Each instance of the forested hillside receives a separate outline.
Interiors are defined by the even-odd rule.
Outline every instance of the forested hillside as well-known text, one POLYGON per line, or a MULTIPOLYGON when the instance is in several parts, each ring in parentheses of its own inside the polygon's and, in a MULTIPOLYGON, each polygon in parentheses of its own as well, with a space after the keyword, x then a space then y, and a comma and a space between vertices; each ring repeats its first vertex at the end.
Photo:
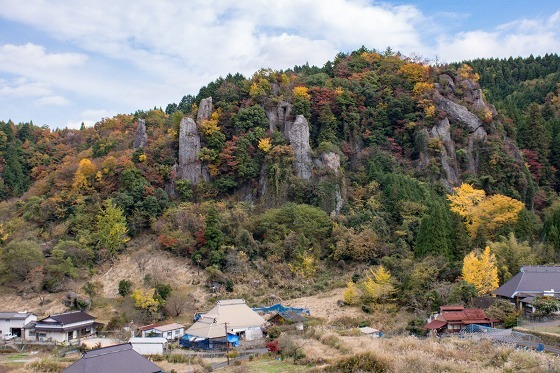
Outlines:
MULTIPOLYGON (((222 284, 231 295, 258 302, 273 293, 285 298, 320 292, 326 288, 348 286, 346 303, 363 305, 365 310, 379 303, 425 312, 443 303, 467 301, 474 295, 488 293, 488 289, 461 280, 463 260, 473 250, 480 255, 489 245, 502 283, 518 272, 520 265, 558 263, 560 254, 560 204, 557 196, 560 164, 560 100, 557 88, 559 57, 553 54, 540 58, 470 61, 464 64, 437 66, 422 65, 393 52, 380 53, 363 48, 348 54, 340 54, 321 68, 305 65, 284 71, 259 70, 251 77, 229 75, 203 86, 196 97, 188 95, 175 105, 102 119, 90 128, 55 130, 26 123, 0 122, 0 282, 5 289, 22 293, 59 292, 69 290, 89 293, 90 287, 80 288, 98 268, 128 254, 141 242, 191 261, 215 284, 222 284)), ((135 297, 155 293, 143 316, 153 319, 166 317, 165 300, 169 293, 164 279, 122 286, 124 296, 136 288, 135 297)))

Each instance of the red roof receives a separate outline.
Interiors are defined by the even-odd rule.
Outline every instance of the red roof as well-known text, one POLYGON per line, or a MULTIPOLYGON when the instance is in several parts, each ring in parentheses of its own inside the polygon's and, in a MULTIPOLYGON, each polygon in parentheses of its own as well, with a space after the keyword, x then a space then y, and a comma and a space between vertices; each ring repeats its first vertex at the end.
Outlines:
POLYGON ((463 311, 464 309, 465 308, 461 305, 456 305, 454 306, 441 306, 440 308, 440 312, 447 311, 463 311))
POLYGON ((490 321, 482 309, 465 309, 461 311, 446 311, 442 308, 440 316, 448 322, 461 322, 466 324, 477 323, 486 323, 490 322, 490 321))
POLYGON ((140 327, 140 330, 143 331, 153 329, 159 325, 156 324, 150 324, 140 327))
POLYGON ((426 325, 425 326, 426 329, 439 329, 447 325, 447 323, 442 321, 436 320, 434 320, 432 321, 426 325))

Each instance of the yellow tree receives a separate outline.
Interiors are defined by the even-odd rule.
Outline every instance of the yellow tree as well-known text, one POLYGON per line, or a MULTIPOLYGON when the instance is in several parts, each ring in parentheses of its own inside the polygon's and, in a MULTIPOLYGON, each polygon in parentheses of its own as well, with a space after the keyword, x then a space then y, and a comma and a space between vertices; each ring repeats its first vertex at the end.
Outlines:
POLYGON ((462 217, 466 219, 472 216, 474 208, 484 200, 486 196, 484 190, 479 190, 472 187, 472 185, 464 183, 459 187, 453 188, 454 194, 448 195, 448 198, 451 204, 450 210, 457 213, 462 217))
POLYGON ((352 281, 347 282, 347 287, 343 295, 344 303, 350 305, 354 305, 358 303, 357 291, 355 283, 352 281))
POLYGON ((272 146, 270 137, 269 139, 268 137, 265 138, 259 139, 258 148, 265 153, 268 153, 272 146))
POLYGON ((489 246, 487 246, 482 254, 478 255, 473 251, 464 257, 462 272, 463 280, 473 285, 477 290, 479 296, 488 295, 497 288, 499 283, 498 278, 498 271, 494 254, 491 254, 489 246))
POLYGON ((307 253, 297 255, 297 261, 293 264, 288 264, 289 267, 292 273, 296 275, 307 279, 311 278, 315 275, 318 266, 317 259, 313 254, 307 253))
POLYGON ((135 307, 146 312, 150 313, 154 313, 157 311, 160 304, 158 300, 153 297, 155 291, 152 287, 152 289, 135 289, 131 295, 131 299, 135 302, 135 307))
POLYGON ((517 221, 519 212, 523 209, 523 203, 507 196, 498 194, 488 197, 475 208, 474 213, 471 219, 471 224, 468 228, 470 235, 474 236, 479 228, 479 227, 483 227, 486 232, 486 235, 493 237, 495 234, 504 224, 517 221))
POLYGON ((77 170, 75 173, 73 181, 71 186, 76 190, 80 190, 89 188, 89 183, 95 174, 96 172, 96 168, 94 164, 87 158, 83 158, 80 162, 77 170))
POLYGON ((498 194, 487 197, 484 191, 473 188, 470 184, 463 183, 460 187, 454 189, 454 194, 447 196, 450 203, 450 210, 458 214, 464 219, 467 230, 470 236, 474 237, 479 229, 482 228, 485 235, 490 238, 505 224, 516 221, 519 213, 523 208, 523 203, 510 197, 498 194))
POLYGON ((392 282, 391 284, 392 277, 389 271, 385 267, 381 265, 375 270, 370 269, 370 274, 368 274, 366 279, 363 283, 364 293, 366 301, 380 302, 389 298, 392 293, 393 295, 394 289, 392 282))

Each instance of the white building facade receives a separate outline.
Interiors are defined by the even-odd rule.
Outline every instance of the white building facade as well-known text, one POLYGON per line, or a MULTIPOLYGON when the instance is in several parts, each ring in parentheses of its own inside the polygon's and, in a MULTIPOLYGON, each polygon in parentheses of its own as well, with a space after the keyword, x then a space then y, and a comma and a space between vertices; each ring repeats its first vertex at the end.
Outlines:
POLYGON ((0 339, 2 339, 7 335, 13 335, 17 337, 24 337, 24 331, 23 327, 27 324, 38 319, 35 314, 24 311, 25 312, 0 312, 0 339))
POLYGON ((43 319, 30 323, 24 327, 25 331, 25 339, 44 341, 69 342, 76 339, 89 336, 96 333, 97 324, 94 317, 81 311, 51 315, 43 319))

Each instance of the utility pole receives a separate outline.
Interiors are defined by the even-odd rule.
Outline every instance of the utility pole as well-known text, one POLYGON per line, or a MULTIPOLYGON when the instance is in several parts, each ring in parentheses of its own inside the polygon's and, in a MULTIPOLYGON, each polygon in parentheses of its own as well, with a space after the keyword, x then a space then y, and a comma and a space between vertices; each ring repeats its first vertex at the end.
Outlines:
POLYGON ((227 363, 228 367, 230 365, 229 350, 229 341, 227 337, 228 333, 227 326, 227 322, 224 323, 225 329, 226 347, 226 351, 227 363))

